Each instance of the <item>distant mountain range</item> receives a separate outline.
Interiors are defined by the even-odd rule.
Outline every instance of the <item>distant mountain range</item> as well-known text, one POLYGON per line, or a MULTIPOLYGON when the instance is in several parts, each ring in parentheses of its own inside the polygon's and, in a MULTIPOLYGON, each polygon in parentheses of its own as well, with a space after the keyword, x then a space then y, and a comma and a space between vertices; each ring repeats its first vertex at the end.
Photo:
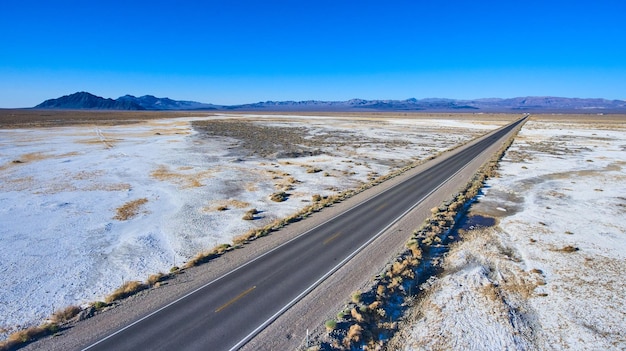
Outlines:
POLYGON ((464 112, 568 112, 597 113, 626 112, 626 100, 616 100, 552 97, 521 97, 505 99, 495 98, 468 100, 460 100, 439 98, 394 100, 371 100, 355 99, 344 101, 320 101, 316 100, 300 101, 270 101, 239 105, 216 105, 191 101, 180 101, 167 98, 159 98, 149 95, 138 97, 127 95, 114 99, 100 97, 86 92, 79 92, 55 99, 47 100, 33 108, 40 109, 82 109, 105 110, 223 110, 260 111, 335 111, 339 112, 360 111, 417 111, 464 112))
POLYGON ((49 99, 34 107, 36 109, 81 109, 104 110, 180 110, 209 109, 216 109, 219 107, 213 105, 190 101, 179 101, 166 98, 159 98, 149 95, 138 97, 130 95, 126 95, 114 100, 109 98, 105 98, 94 95, 87 92, 78 92, 73 94, 54 99, 49 99))

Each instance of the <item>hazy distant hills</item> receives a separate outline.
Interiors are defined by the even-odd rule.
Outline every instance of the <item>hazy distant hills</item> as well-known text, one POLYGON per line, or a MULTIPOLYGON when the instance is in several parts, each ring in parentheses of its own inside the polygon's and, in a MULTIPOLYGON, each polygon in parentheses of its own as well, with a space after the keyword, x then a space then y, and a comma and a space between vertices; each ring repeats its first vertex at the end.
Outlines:
POLYGON ((346 101, 270 101, 251 104, 232 106, 222 106, 223 109, 238 110, 315 111, 428 111, 455 112, 582 112, 586 113, 617 112, 626 112, 626 101, 621 100, 589 99, 553 97, 519 97, 507 99, 492 98, 488 99, 465 100, 445 99, 441 98, 394 100, 372 100, 354 99, 346 101))
POLYGON ((597 113, 626 112, 626 100, 616 100, 551 97, 522 97, 505 99, 493 98, 470 100, 460 100, 439 98, 395 100, 371 100, 355 99, 344 101, 320 101, 316 100, 300 101, 270 101, 230 106, 209 104, 191 101, 182 101, 165 98, 159 98, 149 95, 138 97, 127 95, 114 99, 104 98, 85 92, 79 92, 55 99, 46 100, 34 108, 39 109, 83 109, 106 110, 230 110, 253 111, 369 111, 429 111, 452 112, 566 112, 597 113))

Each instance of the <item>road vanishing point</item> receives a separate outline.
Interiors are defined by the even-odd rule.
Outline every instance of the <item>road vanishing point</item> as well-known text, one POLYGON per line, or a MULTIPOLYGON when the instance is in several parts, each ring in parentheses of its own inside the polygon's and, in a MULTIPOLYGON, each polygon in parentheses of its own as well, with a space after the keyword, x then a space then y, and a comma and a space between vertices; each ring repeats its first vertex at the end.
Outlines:
POLYGON ((491 145, 499 141, 528 117, 523 118, 495 131, 455 154, 385 191, 359 204, 318 226, 251 260, 237 268, 157 310, 152 312, 110 335, 82 349, 91 351, 104 350, 235 350, 241 347, 370 243, 379 237, 391 226, 491 145))

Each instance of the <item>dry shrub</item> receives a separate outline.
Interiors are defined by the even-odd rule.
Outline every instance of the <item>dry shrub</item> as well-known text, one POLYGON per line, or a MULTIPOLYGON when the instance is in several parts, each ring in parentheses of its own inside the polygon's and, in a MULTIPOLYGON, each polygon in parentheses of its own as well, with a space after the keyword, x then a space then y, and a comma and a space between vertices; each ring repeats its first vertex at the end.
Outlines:
POLYGON ((399 275, 406 269, 408 265, 408 261, 404 260, 400 262, 397 261, 393 263, 391 269, 392 275, 399 275))
POLYGON ((393 277, 387 287, 389 290, 393 291, 401 285, 403 281, 402 277, 396 276, 397 277, 393 277))
POLYGON ((570 253, 575 252, 580 250, 578 249, 580 248, 576 247, 570 245, 568 245, 558 250, 559 251, 567 253, 570 253))
POLYGON ((193 267, 199 265, 203 263, 205 263, 218 256, 216 253, 212 252, 203 252, 199 253, 186 263, 184 267, 187 268, 193 267))
POLYGON ((257 212, 259 211, 255 208, 254 208, 247 211, 242 218, 242 219, 247 220, 254 220, 255 218, 255 214, 259 213, 257 212))
POLYGON ((380 284, 377 286, 376 293, 379 298, 381 297, 384 297, 386 293, 386 289, 385 285, 381 284, 380 284))
POLYGON ((124 298, 132 295, 147 288, 148 286, 139 281, 128 281, 123 284, 111 294, 105 298, 105 302, 110 303, 124 298))
POLYGON ((96 310, 100 310, 108 306, 108 304, 103 301, 97 301, 92 303, 92 307, 96 309, 96 310))
POLYGON ((351 325, 349 329, 345 339, 344 340, 344 346, 349 348, 351 344, 360 342, 362 338, 362 336, 363 328, 358 324, 353 324, 355 325, 351 325))
POLYGON ((228 207, 224 205, 221 205, 217 207, 217 211, 225 211, 229 209, 228 207))
POLYGON ((322 200, 322 196, 318 194, 314 194, 313 196, 312 194, 312 201, 314 202, 318 202, 322 200))
POLYGON ((233 247, 229 244, 225 243, 217 246, 213 249, 211 251, 217 254, 222 254, 227 251, 230 251, 232 248, 233 247))
POLYGON ((422 251, 417 240, 412 240, 407 243, 407 246, 411 252, 412 256, 416 259, 421 259, 422 257, 422 251))
POLYGON ((120 221, 129 219, 135 217, 138 213, 141 206, 148 202, 147 198, 142 198, 127 202, 127 203, 116 209, 117 215, 113 218, 120 221))
POLYGON ((411 269, 405 269, 405 270, 401 272, 401 277, 408 279, 413 279, 415 276, 415 274, 413 270, 411 269))
POLYGON ((280 191, 282 192, 277 192, 270 195, 270 200, 274 201, 275 202, 282 202, 286 200, 288 196, 284 191, 280 191))
POLYGON ((30 341, 39 336, 44 334, 42 328, 38 326, 33 327, 23 330, 21 330, 11 334, 6 341, 9 343, 9 347, 14 346, 21 343, 25 343, 30 341))
POLYGON ((55 332, 58 330, 58 326, 53 323, 32 327, 12 333, 5 341, 0 342, 0 350, 12 350, 17 349, 21 345, 35 340, 39 338, 55 332))
POLYGON ((58 310, 51 316, 50 321, 58 324, 63 323, 68 321, 80 313, 81 309, 79 306, 69 306, 65 308, 64 309, 58 310))
POLYGON ((308 173, 317 173, 322 171, 322 169, 315 167, 308 167, 306 171, 308 173))
POLYGON ((374 311, 372 310, 376 310, 383 304, 379 301, 373 301, 368 307, 368 309, 374 311))
POLYGON ((460 201, 455 201, 449 206, 449 210, 455 212, 462 208, 464 204, 464 202, 460 201))
POLYGON ((147 280, 147 284, 150 286, 153 286, 158 283, 166 279, 166 277, 163 273, 159 272, 160 273, 150 275, 147 280))
POLYGON ((236 236, 233 238, 233 242, 235 245, 239 245, 243 244, 252 239, 255 237, 256 231, 255 229, 250 230, 244 234, 236 236))
POLYGON ((364 321, 364 318, 362 314, 355 308, 354 308, 352 309, 351 310, 351 315, 353 319, 360 323, 364 321))

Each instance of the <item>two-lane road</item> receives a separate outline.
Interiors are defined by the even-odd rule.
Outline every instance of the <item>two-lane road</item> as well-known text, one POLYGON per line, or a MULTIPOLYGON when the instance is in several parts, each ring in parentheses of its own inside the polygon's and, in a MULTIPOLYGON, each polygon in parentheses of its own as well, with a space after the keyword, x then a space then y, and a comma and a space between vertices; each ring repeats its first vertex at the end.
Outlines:
POLYGON ((227 350, 240 347, 259 331, 358 252, 362 248, 379 236, 391 225, 489 146, 496 142, 524 120, 513 123, 403 182, 255 259, 178 300, 152 313, 106 338, 85 348, 91 350, 227 350))

